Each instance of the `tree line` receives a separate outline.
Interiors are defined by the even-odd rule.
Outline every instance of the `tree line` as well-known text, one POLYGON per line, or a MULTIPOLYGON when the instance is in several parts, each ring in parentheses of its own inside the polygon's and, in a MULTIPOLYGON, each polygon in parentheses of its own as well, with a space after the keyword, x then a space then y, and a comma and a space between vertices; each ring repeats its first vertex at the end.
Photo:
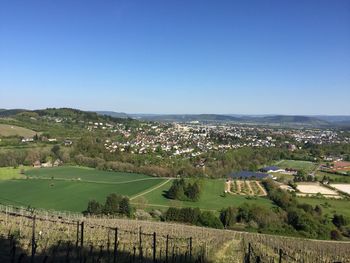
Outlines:
POLYGON ((82 213, 85 215, 98 215, 96 216, 103 215, 111 216, 116 215, 123 216, 132 217, 133 213, 133 209, 128 198, 114 193, 111 194, 107 196, 104 204, 102 204, 95 200, 91 200, 88 202, 87 209, 82 213))
POLYGON ((174 199, 182 201, 198 201, 200 197, 201 192, 201 188, 199 182, 195 182, 191 183, 191 182, 186 183, 184 179, 183 178, 179 180, 174 180, 172 185, 168 191, 167 192, 167 197, 171 199, 174 199))

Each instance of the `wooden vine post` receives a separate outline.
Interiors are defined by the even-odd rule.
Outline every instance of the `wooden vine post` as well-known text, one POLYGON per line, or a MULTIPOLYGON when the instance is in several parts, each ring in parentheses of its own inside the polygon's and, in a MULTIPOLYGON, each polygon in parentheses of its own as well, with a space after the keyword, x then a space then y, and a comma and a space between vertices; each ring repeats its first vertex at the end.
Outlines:
POLYGON ((33 216, 32 234, 31 251, 31 263, 34 263, 36 250, 35 234, 36 222, 36 215, 33 216))
POLYGON ((156 232, 154 232, 153 235, 153 262, 156 262, 156 232))
POLYGON ((113 261, 113 263, 116 263, 117 257, 117 250, 118 246, 117 248, 118 242, 118 228, 115 228, 115 232, 114 245, 113 261))

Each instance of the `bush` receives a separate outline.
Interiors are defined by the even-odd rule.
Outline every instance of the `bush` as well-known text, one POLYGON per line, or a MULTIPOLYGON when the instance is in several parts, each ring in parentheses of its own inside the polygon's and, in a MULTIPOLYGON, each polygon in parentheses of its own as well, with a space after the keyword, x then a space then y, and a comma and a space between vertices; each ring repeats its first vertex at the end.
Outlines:
POLYGON ((335 229, 331 231, 330 234, 330 238, 333 240, 341 240, 342 238, 342 236, 339 230, 337 229, 335 229))
POLYGON ((347 225, 347 219, 342 215, 334 214, 332 221, 333 224, 338 228, 342 227, 343 226, 347 225))
POLYGON ((220 229, 224 228, 223 227, 223 225, 219 219, 219 218, 215 216, 213 212, 207 211, 203 212, 202 212, 199 218, 199 225, 207 227, 215 228, 220 229))
POLYGON ((229 207, 227 208, 222 210, 220 214, 220 219, 222 223, 225 228, 232 228, 237 221, 237 215, 238 211, 237 208, 233 207, 229 207))
POLYGON ((98 215, 102 213, 103 206, 98 202, 96 200, 92 200, 88 202, 88 206, 86 210, 85 212, 84 210, 84 214, 89 215, 98 215))

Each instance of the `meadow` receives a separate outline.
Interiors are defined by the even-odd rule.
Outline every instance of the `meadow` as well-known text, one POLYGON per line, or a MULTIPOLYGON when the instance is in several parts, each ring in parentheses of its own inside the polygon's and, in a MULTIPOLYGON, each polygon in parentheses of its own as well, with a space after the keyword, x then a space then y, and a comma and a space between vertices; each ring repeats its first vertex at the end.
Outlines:
POLYGON ((13 125, 4 124, 0 124, 0 137, 18 136, 27 137, 33 137, 37 132, 34 131, 29 129, 13 125))
POLYGON ((276 163, 277 166, 283 169, 288 168, 290 168, 298 170, 303 170, 308 173, 312 172, 317 166, 317 163, 310 162, 308 161, 290 160, 283 160, 276 163))
POLYGON ((316 178, 319 180, 323 180, 321 179, 325 176, 329 178, 333 181, 338 182, 350 183, 350 176, 335 174, 322 171, 317 171, 316 174, 316 178))
POLYGON ((348 217, 350 217, 350 204, 349 200, 339 200, 331 199, 319 198, 301 197, 297 197, 298 201, 301 203, 305 203, 309 204, 313 206, 317 205, 321 206, 324 212, 324 213, 328 213, 330 216, 336 213, 342 214, 348 217))
POLYGON ((149 207, 156 208, 160 209, 165 208, 172 206, 181 207, 197 207, 201 209, 206 210, 218 211, 224 208, 231 206, 238 206, 244 203, 262 205, 260 206, 271 207, 273 206, 272 202, 268 199, 264 197, 250 197, 241 195, 237 195, 225 194, 224 196, 225 179, 201 179, 201 185, 202 189, 200 198, 197 202, 173 200, 169 199, 165 196, 166 192, 170 187, 172 183, 171 180, 162 186, 140 197, 131 201, 135 204, 141 203, 145 203, 149 207))

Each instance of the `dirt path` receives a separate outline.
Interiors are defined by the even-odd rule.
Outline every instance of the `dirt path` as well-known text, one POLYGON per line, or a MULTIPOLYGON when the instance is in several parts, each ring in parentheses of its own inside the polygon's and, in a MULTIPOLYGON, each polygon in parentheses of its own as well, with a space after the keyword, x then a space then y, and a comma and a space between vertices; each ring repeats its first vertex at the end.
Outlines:
POLYGON ((243 255, 241 246, 240 241, 241 240, 230 240, 221 246, 221 247, 214 255, 212 259, 212 262, 219 263, 224 263, 228 262, 237 263, 243 262, 244 255, 243 255))
POLYGON ((321 165, 322 164, 318 164, 313 170, 310 174, 314 177, 315 177, 316 172, 320 169, 321 165))
POLYGON ((276 161, 275 165, 278 165, 284 161, 285 160, 281 160, 277 162, 276 161))
POLYGON ((261 184, 261 183, 256 181, 256 183, 261 191, 262 192, 262 196, 267 196, 267 193, 265 189, 261 184))
POLYGON ((149 193, 161 187, 173 179, 169 179, 164 182, 156 186, 155 187, 148 190, 137 195, 130 198, 130 200, 133 200, 139 197, 149 193))

